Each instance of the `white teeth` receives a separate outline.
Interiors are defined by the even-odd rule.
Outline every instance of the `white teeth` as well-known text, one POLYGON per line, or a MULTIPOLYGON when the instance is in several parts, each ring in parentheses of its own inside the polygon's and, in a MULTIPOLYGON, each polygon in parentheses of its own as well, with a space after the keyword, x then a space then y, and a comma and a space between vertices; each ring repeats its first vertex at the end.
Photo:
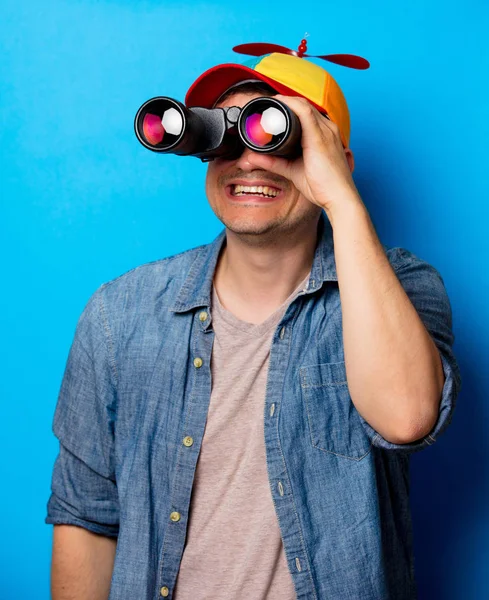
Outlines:
POLYGON ((267 186, 254 186, 234 185, 232 192, 235 196, 247 194, 255 194, 266 195, 272 197, 276 197, 280 191, 274 189, 267 186))

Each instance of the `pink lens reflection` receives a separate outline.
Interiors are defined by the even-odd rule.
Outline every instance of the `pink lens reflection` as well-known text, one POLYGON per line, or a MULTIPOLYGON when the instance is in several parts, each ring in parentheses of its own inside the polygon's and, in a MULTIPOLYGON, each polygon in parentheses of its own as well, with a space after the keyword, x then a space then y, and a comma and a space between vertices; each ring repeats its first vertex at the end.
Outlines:
POLYGON ((247 118, 245 124, 246 135, 253 144, 257 146, 264 146, 268 144, 273 139, 273 135, 265 131, 261 124, 262 113, 255 113, 247 118))
POLYGON ((162 142, 165 134, 165 130, 162 124, 161 120, 161 116, 156 115, 148 113, 144 116, 143 123, 143 132, 146 139, 150 144, 155 145, 162 142))

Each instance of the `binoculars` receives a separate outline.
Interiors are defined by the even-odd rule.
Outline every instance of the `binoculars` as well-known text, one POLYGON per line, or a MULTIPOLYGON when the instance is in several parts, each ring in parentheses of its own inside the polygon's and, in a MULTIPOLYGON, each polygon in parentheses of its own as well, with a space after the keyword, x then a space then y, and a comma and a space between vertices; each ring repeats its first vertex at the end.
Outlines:
POLYGON ((287 105, 272 97, 260 97, 253 99, 242 107, 210 108, 196 107, 189 108, 175 99, 161 96, 150 99, 141 106, 137 112, 134 123, 136 136, 143 146, 155 152, 195 156, 206 162, 216 158, 237 159, 246 147, 254 151, 294 159, 302 154, 301 139, 302 131, 299 118, 287 105))

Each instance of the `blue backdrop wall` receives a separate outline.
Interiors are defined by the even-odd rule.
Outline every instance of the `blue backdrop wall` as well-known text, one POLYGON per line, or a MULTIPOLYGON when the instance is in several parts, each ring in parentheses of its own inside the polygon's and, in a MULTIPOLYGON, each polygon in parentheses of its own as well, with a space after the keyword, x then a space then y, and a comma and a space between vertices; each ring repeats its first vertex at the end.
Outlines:
POLYGON ((1 497, 3 542, 0 546, 0 598, 9 600, 48 599, 52 527, 43 523, 49 491, 51 470, 59 446, 51 431, 52 415, 76 322, 88 298, 100 284, 136 266, 211 241, 223 227, 209 208, 204 192, 205 165, 195 158, 157 155, 142 148, 133 134, 133 117, 141 102, 160 93, 182 99, 189 85, 203 71, 218 62, 242 60, 230 50, 237 43, 268 41, 296 48, 306 31, 311 54, 354 52, 371 60, 371 70, 361 72, 329 65, 349 100, 352 118, 351 146, 356 160, 354 178, 383 243, 406 247, 441 271, 452 303, 456 351, 464 379, 453 423, 437 444, 412 457, 412 501, 417 575, 421 599, 474 600, 489 597, 488 402, 489 373, 488 184, 489 5, 486 0, 385 2, 261 2, 113 0, 3 0, 0 23, 1 215, 2 286, 1 303, 1 497))

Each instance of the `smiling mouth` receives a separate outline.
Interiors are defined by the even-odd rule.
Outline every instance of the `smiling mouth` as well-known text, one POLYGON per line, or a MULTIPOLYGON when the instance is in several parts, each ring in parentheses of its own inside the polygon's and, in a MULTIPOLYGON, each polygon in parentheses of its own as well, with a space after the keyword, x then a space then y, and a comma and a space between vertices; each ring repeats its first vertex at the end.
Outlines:
POLYGON ((231 184, 229 187, 230 194, 235 197, 250 196, 260 197, 267 198, 274 198, 280 194, 281 190, 268 185, 247 186, 239 184, 231 184))

